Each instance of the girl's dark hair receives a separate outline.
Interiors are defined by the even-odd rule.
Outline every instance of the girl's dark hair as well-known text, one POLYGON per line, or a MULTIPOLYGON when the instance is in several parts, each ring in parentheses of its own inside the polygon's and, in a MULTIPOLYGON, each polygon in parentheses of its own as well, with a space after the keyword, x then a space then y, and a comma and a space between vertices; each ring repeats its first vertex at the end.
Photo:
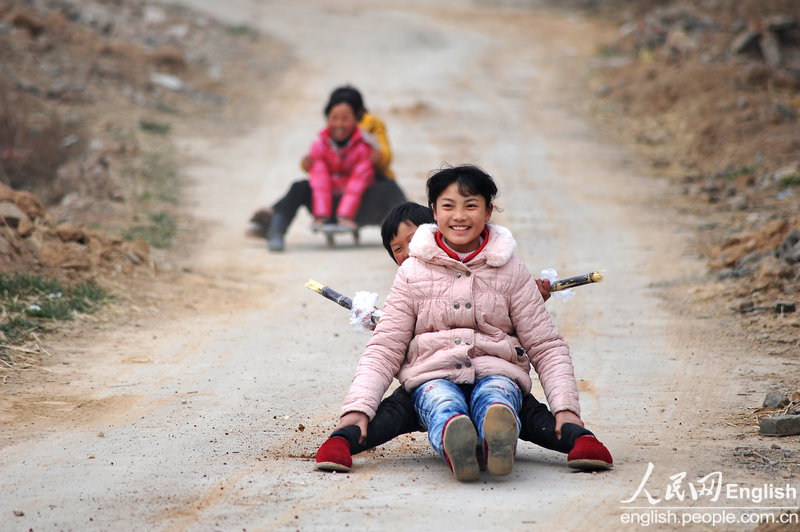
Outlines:
POLYGON ((430 209, 424 206, 414 202, 405 202, 399 204, 392 209, 383 220, 381 227, 381 233, 383 244, 392 259, 395 260, 390 244, 392 239, 397 235, 399 227, 402 222, 407 222, 417 226, 428 223, 434 223, 434 219, 430 209))
POLYGON ((435 207, 436 200, 450 184, 457 183, 459 192, 464 196, 475 195, 485 197, 487 207, 491 206, 495 197, 498 193, 498 189, 492 177, 481 169, 473 165, 461 165, 454 167, 447 167, 439 170, 429 177, 427 184, 428 204, 431 210, 435 207))
POLYGON ((357 120, 360 120, 363 115, 366 111, 361 93, 355 88, 349 85, 345 85, 337 88, 332 92, 324 109, 324 115, 327 116, 334 107, 339 104, 344 103, 348 104, 352 109, 357 120))

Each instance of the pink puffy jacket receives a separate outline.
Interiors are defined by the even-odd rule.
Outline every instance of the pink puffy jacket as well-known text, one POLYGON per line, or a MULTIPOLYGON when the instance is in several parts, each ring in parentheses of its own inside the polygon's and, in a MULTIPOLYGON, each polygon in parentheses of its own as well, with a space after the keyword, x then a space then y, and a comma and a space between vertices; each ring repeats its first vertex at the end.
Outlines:
POLYGON ((370 158, 371 147, 362 136, 361 130, 357 129, 345 146, 340 148, 332 141, 327 128, 322 131, 312 145, 310 155, 313 160, 309 173, 309 182, 312 189, 312 212, 315 217, 330 217, 332 213, 333 195, 341 195, 336 214, 338 216, 353 219, 358 211, 364 191, 374 183, 374 170, 370 158))
POLYGON ((470 383, 490 375, 503 375, 515 381, 527 395, 531 387, 530 366, 536 370, 553 414, 566 409, 580 415, 578 395, 569 348, 556 330, 533 278, 521 261, 513 255, 516 244, 510 232, 501 226, 489 224, 489 240, 481 253, 466 264, 451 258, 438 247, 435 241, 436 225, 428 224, 419 227, 410 244, 410 257, 399 269, 383 310, 383 315, 357 366, 356 374, 342 407, 342 414, 355 411, 366 413, 370 420, 395 376, 408 392, 431 379, 445 379, 455 383, 470 383))

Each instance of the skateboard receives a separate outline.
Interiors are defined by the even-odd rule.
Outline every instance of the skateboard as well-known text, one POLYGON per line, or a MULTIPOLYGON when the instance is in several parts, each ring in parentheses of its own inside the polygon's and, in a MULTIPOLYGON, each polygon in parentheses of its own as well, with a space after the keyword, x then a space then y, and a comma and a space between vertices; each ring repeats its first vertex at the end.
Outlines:
POLYGON ((327 247, 331 248, 335 247, 335 234, 352 233, 355 245, 358 245, 360 240, 359 229, 353 229, 349 227, 333 223, 328 223, 320 226, 312 227, 312 231, 316 233, 321 233, 325 236, 327 247))

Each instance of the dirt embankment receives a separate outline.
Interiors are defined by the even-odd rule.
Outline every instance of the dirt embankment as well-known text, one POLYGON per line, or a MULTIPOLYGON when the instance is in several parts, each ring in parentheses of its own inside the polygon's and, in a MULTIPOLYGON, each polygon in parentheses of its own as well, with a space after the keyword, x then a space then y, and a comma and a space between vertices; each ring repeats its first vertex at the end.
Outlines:
POLYGON ((138 276, 148 279, 163 265, 164 252, 178 239, 180 170, 171 143, 171 133, 187 127, 201 127, 241 104, 241 82, 264 78, 281 61, 280 50, 247 26, 230 27, 190 10, 137 1, 114 2, 92 1, 0 1, 0 224, 0 272, 35 272, 67 280, 88 277, 121 283, 138 276))
MULTIPOLYGON (((697 301, 718 312, 730 314, 737 324, 747 330, 764 355, 795 355, 800 345, 800 316, 796 311, 800 289, 800 39, 800 4, 787 0, 613 2, 577 2, 595 15, 612 18, 619 26, 619 36, 600 49, 591 80, 593 110, 606 125, 650 162, 646 172, 668 177, 682 193, 674 207, 700 220, 694 240, 694 250, 707 259, 712 275, 711 282, 697 289, 697 301)), ((782 381, 788 388, 794 377, 788 377, 782 381)))

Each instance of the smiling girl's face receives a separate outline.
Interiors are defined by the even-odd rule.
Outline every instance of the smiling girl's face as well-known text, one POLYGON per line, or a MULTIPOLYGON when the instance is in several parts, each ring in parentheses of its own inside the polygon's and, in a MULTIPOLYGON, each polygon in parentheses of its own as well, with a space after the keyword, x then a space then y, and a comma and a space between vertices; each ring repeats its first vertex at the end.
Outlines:
POLYGON ((328 130, 332 139, 338 142, 344 142, 353 134, 358 124, 358 121, 352 107, 346 103, 339 103, 331 108, 326 117, 328 130))
POLYGON ((470 194, 465 196, 459 190, 459 184, 455 182, 446 187, 437 198, 433 208, 434 218, 445 242, 455 251, 462 253, 473 251, 479 247, 481 235, 487 222, 490 220, 493 209, 492 205, 487 205, 486 200, 483 196, 470 194))

